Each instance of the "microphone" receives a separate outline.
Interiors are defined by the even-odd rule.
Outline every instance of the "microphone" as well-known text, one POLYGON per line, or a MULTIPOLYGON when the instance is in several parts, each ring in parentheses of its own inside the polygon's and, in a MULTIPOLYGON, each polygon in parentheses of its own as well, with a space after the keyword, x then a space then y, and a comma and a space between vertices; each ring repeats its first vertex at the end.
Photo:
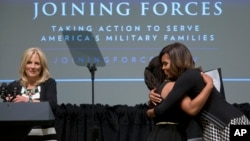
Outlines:
POLYGON ((0 87, 0 93, 1 97, 4 101, 8 101, 6 100, 7 92, 7 87, 8 87, 7 83, 3 82, 0 87))

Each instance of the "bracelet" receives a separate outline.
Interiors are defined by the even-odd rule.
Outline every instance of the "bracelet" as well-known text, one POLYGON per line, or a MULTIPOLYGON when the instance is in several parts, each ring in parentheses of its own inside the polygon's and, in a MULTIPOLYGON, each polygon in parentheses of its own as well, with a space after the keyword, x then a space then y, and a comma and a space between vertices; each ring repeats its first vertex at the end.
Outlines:
POLYGON ((29 102, 33 102, 32 96, 30 94, 29 98, 29 102))

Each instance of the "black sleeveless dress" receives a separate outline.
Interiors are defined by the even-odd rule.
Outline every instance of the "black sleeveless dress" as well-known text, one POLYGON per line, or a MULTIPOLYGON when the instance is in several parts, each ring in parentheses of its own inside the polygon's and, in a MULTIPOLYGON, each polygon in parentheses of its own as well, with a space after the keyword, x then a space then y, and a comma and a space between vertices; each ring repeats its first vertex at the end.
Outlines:
MULTIPOLYGON (((187 141, 187 136, 186 129, 188 124, 190 120, 190 117, 185 113, 181 110, 179 104, 177 104, 167 113, 163 113, 165 114, 154 118, 153 120, 155 125, 152 130, 148 136, 147 141, 187 141)), ((165 82, 158 88, 157 93, 161 93, 161 92, 163 88, 167 83, 168 82, 165 82)))

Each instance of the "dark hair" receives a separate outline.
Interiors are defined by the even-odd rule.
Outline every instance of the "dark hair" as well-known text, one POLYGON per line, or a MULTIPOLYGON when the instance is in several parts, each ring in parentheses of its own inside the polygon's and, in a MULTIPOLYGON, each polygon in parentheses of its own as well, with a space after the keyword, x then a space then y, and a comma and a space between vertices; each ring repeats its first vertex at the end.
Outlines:
POLYGON ((157 87, 165 80, 165 75, 161 68, 161 65, 160 58, 157 56, 155 57, 151 60, 146 68, 145 67, 144 74, 144 81, 149 90, 151 90, 157 87))
POLYGON ((195 68, 195 63, 193 59, 192 55, 188 48, 183 44, 178 42, 177 42, 170 44, 164 47, 161 51, 159 55, 160 60, 164 54, 168 54, 170 58, 171 62, 170 67, 170 72, 171 76, 167 76, 168 78, 169 79, 174 80, 178 78, 182 73, 188 69, 195 68))

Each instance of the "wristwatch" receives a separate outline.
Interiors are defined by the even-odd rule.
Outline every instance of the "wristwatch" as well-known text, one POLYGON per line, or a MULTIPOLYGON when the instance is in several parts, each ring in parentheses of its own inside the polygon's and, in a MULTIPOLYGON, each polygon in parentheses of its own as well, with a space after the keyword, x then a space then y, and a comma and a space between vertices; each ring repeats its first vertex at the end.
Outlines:
POLYGON ((33 102, 32 96, 30 94, 29 98, 29 102, 33 102))

